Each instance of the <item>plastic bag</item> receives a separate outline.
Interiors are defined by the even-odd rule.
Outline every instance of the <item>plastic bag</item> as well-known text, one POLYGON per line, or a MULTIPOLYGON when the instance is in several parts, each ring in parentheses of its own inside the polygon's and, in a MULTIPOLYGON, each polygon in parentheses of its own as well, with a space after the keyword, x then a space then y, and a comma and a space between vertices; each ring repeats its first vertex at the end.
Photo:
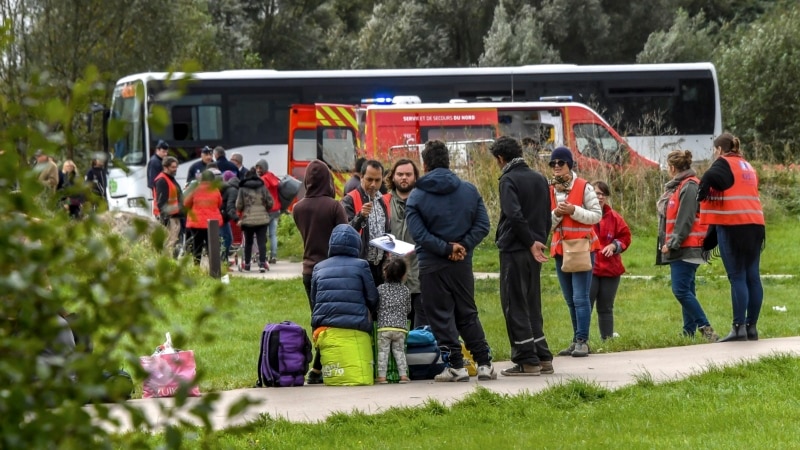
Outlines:
MULTIPOLYGON (((143 398, 151 398, 170 397, 174 396, 181 384, 193 384, 196 374, 196 363, 193 351, 181 351, 173 348, 170 334, 166 332, 166 340, 163 344, 158 346, 152 356, 146 356, 140 357, 140 362, 145 371, 149 374, 143 385, 143 398)), ((200 396, 199 386, 192 385, 188 392, 188 396, 200 396)))

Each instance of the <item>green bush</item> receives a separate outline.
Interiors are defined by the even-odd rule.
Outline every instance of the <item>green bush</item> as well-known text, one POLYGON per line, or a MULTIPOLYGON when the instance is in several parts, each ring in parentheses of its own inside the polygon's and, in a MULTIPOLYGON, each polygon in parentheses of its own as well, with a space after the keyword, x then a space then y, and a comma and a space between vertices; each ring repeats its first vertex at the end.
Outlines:
MULTIPOLYGON (((183 265, 163 255, 164 229, 142 218, 133 219, 121 230, 112 230, 106 217, 88 209, 85 219, 73 221, 57 206, 59 194, 45 190, 26 161, 27 149, 13 150, 24 141, 53 155, 64 142, 66 135, 49 131, 62 126, 71 126, 72 118, 96 91, 96 78, 87 70, 87 79, 73 83, 69 104, 47 97, 47 85, 39 86, 44 78, 34 77, 23 103, 11 103, 0 97, 0 113, 5 126, 0 128, 0 149, 5 149, 0 160, 0 187, 6 191, 0 198, 0 349, 0 448, 63 448, 110 447, 106 425, 115 423, 109 416, 110 406, 99 401, 108 396, 128 413, 135 428, 148 430, 159 424, 149 424, 133 404, 123 403, 126 394, 107 389, 102 371, 116 372, 121 366, 129 369, 137 380, 143 380, 137 356, 153 351, 142 344, 154 334, 163 335, 164 330, 153 330, 153 323, 164 315, 157 301, 174 301, 193 279, 183 265), (57 351, 48 358, 42 357, 46 349, 60 350, 52 345, 61 329, 57 317, 69 311, 78 315, 71 328, 80 335, 93 337, 94 353, 57 351), (94 403, 93 409, 83 408, 88 403, 94 403)), ((208 425, 208 405, 218 397, 210 394, 192 407, 190 414, 208 425)), ((169 447, 179 447, 183 435, 172 425, 165 427, 169 447)), ((177 407, 184 406, 186 388, 177 393, 177 407)), ((206 307, 194 322, 200 323, 213 312, 206 307)), ((164 411, 161 418, 169 421, 174 412, 164 411)), ((175 337, 177 346, 187 343, 181 335, 175 337)))

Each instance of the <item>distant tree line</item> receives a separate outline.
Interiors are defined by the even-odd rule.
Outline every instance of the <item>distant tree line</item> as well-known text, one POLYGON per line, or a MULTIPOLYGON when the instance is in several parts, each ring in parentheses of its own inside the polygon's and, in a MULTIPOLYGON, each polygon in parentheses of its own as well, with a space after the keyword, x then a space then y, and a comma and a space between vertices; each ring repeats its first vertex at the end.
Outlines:
MULTIPOLYGON (((252 68, 293 69, 337 69, 487 66, 558 63, 597 64, 712 61, 720 78, 724 126, 772 157, 792 157, 787 150, 796 143, 800 122, 795 120, 796 103, 787 99, 800 98, 800 51, 800 5, 794 0, 651 0, 643 3, 624 0, 477 0, 466 2, 435 0, 0 0, 5 54, 0 63, 3 93, 10 99, 21 99, 30 77, 47 76, 54 95, 68 100, 70 86, 90 66, 96 67, 109 89, 117 78, 135 72, 190 68, 208 70, 252 68)), ((65 127, 53 132, 82 133, 80 127, 65 127)), ((90 147, 97 137, 76 140, 90 147)))

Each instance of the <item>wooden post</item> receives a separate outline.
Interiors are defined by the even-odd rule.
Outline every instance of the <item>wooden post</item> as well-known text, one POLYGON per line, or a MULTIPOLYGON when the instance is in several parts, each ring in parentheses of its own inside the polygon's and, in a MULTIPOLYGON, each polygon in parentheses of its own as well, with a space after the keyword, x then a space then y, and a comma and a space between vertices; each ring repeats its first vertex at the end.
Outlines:
POLYGON ((220 237, 219 230, 219 224, 217 220, 208 220, 208 249, 209 271, 209 275, 216 279, 221 277, 220 237))

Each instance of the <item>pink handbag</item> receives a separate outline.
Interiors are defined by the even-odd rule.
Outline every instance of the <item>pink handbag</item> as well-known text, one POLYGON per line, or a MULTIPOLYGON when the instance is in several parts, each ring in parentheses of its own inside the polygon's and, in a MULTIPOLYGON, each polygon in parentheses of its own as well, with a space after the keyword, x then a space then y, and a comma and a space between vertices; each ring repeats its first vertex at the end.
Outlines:
MULTIPOLYGON (((193 383, 196 375, 196 364, 193 351, 179 351, 175 353, 163 353, 152 356, 146 356, 140 357, 141 365, 149 375, 143 386, 143 398, 151 398, 170 397, 174 396, 181 383, 193 383)), ((189 390, 188 395, 193 397, 200 396, 199 386, 193 385, 189 390)))

